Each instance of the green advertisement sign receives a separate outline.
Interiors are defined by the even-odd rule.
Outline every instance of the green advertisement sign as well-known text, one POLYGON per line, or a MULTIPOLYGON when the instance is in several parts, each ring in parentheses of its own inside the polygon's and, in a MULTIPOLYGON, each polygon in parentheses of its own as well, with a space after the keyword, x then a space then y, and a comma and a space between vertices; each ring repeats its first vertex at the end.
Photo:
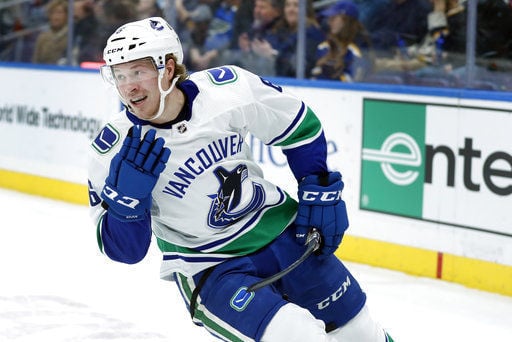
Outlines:
POLYGON ((426 106, 422 104, 389 102, 378 100, 365 100, 363 112, 362 172, 361 193, 360 205, 362 209, 377 211, 418 218, 422 218, 424 166, 426 106))

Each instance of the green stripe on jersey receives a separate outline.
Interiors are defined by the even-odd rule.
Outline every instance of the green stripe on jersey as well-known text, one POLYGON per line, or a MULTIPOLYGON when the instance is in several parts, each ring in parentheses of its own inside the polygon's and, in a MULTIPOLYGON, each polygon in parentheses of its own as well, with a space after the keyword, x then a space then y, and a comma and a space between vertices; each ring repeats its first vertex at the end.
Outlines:
POLYGON ((227 245, 216 251, 218 253, 224 253, 234 255, 244 255, 255 252, 272 241, 283 232, 285 228, 289 225, 297 209, 297 202, 287 195, 287 197, 284 203, 278 206, 272 208, 265 212, 257 224, 248 232, 239 238, 227 245))
POLYGON ((287 146, 295 144, 309 139, 317 135, 322 128, 321 123, 318 118, 312 110, 307 106, 307 111, 305 117, 300 124, 286 139, 282 141, 277 143, 276 146, 287 146))
MULTIPOLYGON (((287 195, 285 202, 266 211, 256 225, 250 231, 223 247, 213 252, 216 253, 231 255, 246 255, 255 252, 275 239, 290 223, 297 209, 297 202, 287 195)), ((202 254, 194 249, 178 246, 163 240, 157 237, 157 242, 158 246, 162 252, 174 252, 186 254, 202 254)))
POLYGON ((103 254, 104 251, 103 248, 102 235, 101 237, 102 222, 105 216, 104 214, 99 220, 97 226, 96 234, 98 246, 100 250, 103 254))
POLYGON ((186 254, 197 254, 198 252, 192 249, 176 245, 161 239, 157 237, 157 244, 159 248, 162 252, 174 252, 186 254))

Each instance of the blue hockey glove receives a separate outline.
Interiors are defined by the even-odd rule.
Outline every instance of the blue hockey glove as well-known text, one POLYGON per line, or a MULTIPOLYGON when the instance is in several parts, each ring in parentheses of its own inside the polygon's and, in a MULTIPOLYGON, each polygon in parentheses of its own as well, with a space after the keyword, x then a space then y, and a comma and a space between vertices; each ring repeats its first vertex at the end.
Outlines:
POLYGON ((340 172, 332 172, 323 176, 311 175, 306 177, 299 183, 298 190, 298 195, 299 203, 297 216, 295 221, 296 227, 296 239, 299 244, 305 244, 308 233, 312 228, 316 228, 320 233, 322 242, 319 250, 320 256, 326 256, 334 253, 341 242, 345 231, 348 227, 348 217, 345 202, 341 199, 341 195, 344 185, 340 172))
POLYGON ((164 140, 160 138, 155 139, 155 130, 150 128, 141 141, 141 126, 133 126, 129 131, 120 150, 112 160, 110 166, 109 174, 106 180, 101 196, 103 200, 108 206, 108 212, 121 221, 134 221, 144 219, 145 214, 150 212, 151 204, 151 193, 172 152, 164 146, 164 140))

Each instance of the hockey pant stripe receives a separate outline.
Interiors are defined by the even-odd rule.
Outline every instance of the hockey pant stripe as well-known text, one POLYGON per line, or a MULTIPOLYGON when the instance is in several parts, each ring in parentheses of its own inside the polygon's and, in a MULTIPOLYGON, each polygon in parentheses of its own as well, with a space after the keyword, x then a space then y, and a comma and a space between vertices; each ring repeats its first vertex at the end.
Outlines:
MULTIPOLYGON (((195 313, 193 320, 194 324, 206 328, 209 333, 222 340, 227 341, 239 342, 250 341, 255 341, 249 337, 246 336, 210 312, 201 302, 201 296, 197 294, 195 313)), ((192 278, 188 278, 178 273, 174 278, 180 292, 190 312, 191 310, 190 306, 193 294, 197 286, 192 278)))

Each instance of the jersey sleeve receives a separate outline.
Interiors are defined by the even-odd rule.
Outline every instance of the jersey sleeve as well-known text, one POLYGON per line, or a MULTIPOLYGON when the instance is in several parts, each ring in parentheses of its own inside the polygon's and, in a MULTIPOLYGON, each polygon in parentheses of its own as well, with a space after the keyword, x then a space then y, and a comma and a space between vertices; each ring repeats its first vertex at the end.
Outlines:
POLYGON ((326 162, 327 151, 326 148, 326 141, 323 132, 319 137, 310 143, 293 148, 283 149, 283 152, 287 158, 288 163, 291 170, 298 182, 299 181, 309 175, 315 174, 319 175, 327 173, 328 170, 326 162))
POLYGON ((287 158, 289 166, 297 180, 311 174, 321 174, 327 171, 326 159, 327 155, 326 141, 321 123, 317 116, 310 107, 297 97, 280 86, 244 70, 240 70, 246 83, 247 91, 253 99, 251 106, 243 111, 239 124, 246 125, 249 132, 266 144, 281 147, 287 158))

